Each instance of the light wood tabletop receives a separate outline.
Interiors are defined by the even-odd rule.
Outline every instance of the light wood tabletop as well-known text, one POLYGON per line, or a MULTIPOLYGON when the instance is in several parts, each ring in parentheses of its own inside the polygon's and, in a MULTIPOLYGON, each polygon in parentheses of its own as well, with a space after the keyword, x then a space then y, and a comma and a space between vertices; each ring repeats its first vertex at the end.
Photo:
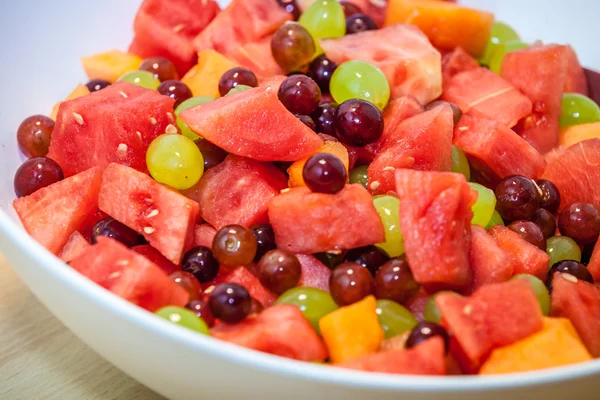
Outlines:
POLYGON ((163 398, 135 381, 103 359, 77 338, 37 300, 0 255, 0 399, 13 400, 81 400, 158 400, 163 398))

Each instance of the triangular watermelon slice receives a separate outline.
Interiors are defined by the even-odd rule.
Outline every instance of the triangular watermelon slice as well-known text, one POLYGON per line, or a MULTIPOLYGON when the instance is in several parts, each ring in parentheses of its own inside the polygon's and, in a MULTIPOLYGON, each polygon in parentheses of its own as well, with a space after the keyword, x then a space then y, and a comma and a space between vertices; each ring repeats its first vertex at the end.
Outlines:
POLYGON ((83 228, 98 207, 98 196, 102 179, 102 172, 100 168, 93 168, 41 189, 28 196, 22 197, 13 201, 13 206, 27 232, 37 241, 57 256, 73 233, 83 228))
POLYGON ((442 71, 444 88, 455 75, 467 71, 477 69, 479 68, 479 64, 473 57, 460 47, 455 48, 452 52, 448 52, 442 56, 442 71))
POLYGON ((241 266, 236 268, 223 279, 224 282, 235 283, 245 288, 249 292, 251 296, 263 305, 263 307, 268 307, 272 305, 278 297, 264 287, 256 276, 252 274, 249 269, 243 266, 241 266))
POLYGON ((232 60, 249 69, 254 72, 258 79, 262 81, 267 78, 277 75, 284 75, 285 73, 277 63, 273 57, 271 48, 272 34, 257 41, 248 43, 229 53, 228 52, 228 57, 232 60))
POLYGON ((297 254, 295 255, 300 263, 302 270, 302 274, 299 282, 296 286, 314 287, 329 292, 329 279, 331 275, 331 270, 315 257, 311 255, 297 254))
POLYGON ((472 225, 471 230, 470 264, 473 271, 473 285, 466 292, 471 293, 485 285, 493 283, 498 283, 506 281, 513 276, 513 266, 511 262, 512 259, 510 254, 498 246, 494 238, 488 234, 483 227, 476 225, 472 225))
POLYGON ((69 238, 67 242, 59 254, 59 258, 65 262, 68 263, 78 256, 90 247, 92 246, 86 238, 76 230, 69 238))
POLYGON ((212 249, 212 243, 217 231, 214 227, 208 224, 201 224, 196 226, 195 233, 195 246, 204 246, 212 249))
POLYGON ((567 77, 564 89, 564 93, 579 93, 585 96, 588 96, 588 84, 585 72, 580 64, 576 53, 571 46, 567 46, 568 50, 568 56, 567 77))

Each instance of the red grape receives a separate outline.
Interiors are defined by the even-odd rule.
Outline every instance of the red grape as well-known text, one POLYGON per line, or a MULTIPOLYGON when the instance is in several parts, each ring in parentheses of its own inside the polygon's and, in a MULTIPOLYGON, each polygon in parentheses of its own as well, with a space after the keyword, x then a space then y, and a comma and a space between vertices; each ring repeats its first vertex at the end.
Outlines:
POLYGON ((175 66, 170 60, 162 57, 154 57, 143 60, 138 70, 151 72, 155 77, 161 81, 174 80, 180 79, 175 66))
POLYGON ((387 299, 392 300, 400 304, 404 303, 415 295, 419 290, 420 286, 415 280, 407 262, 405 257, 402 256, 391 260, 380 267, 375 276, 375 291, 377 299, 387 299))
POLYGON ((239 225, 229 225, 220 229, 215 236, 213 240, 212 250, 215 257, 221 264, 229 267, 233 267, 250 264, 254 259, 257 249, 257 241, 251 230, 239 225))
POLYGON ((221 96, 225 96, 232 89, 239 85, 243 85, 251 87, 258 87, 258 81, 254 73, 247 68, 239 67, 235 67, 225 72, 220 79, 218 84, 219 90, 221 96))
POLYGON ((307 186, 314 192, 334 194, 341 190, 345 186, 347 179, 347 172, 345 167, 341 160, 333 154, 325 153, 317 153, 308 159, 303 168, 303 178, 307 186))
POLYGON ((49 149, 51 137, 55 124, 53 120, 43 115, 34 115, 25 119, 18 128, 17 133, 17 140, 19 148, 24 155, 29 158, 36 157, 43 157, 47 155, 49 149))
POLYGON ((186 252, 183 257, 182 262, 182 270, 192 274, 201 283, 207 283, 215 279, 218 274, 220 267, 219 263, 214 256, 212 252, 208 247, 202 246, 196 246, 186 252))
POLYGON ((336 136, 336 115, 338 107, 336 103, 321 103, 311 115, 316 125, 317 132, 322 133, 333 136, 336 136))
POLYGON ((321 92, 319 86, 312 79, 305 75, 294 75, 287 78, 281 85, 278 92, 279 99, 289 111, 295 114, 308 115, 312 113, 319 105, 321 98, 321 92))
POLYGON ((252 309, 252 303, 253 299, 245 288, 235 283, 223 283, 216 286, 209 295, 208 303, 211 313, 217 318, 227 323, 233 324, 241 321, 251 313, 252 309))
POLYGON ((345 262, 334 269, 331 274, 329 283, 331 295, 336 303, 341 306, 349 305, 361 300, 365 297, 374 293, 374 278, 368 270, 362 266, 353 262, 345 262))
POLYGON ((406 341, 406 349, 411 348, 433 337, 438 336, 442 338, 444 342, 446 352, 448 352, 450 345, 450 339, 448 333, 445 328, 440 325, 431 322, 423 321, 418 324, 411 332, 408 337, 406 341))
POLYGON ((281 294, 297 285, 302 275, 302 269, 300 263, 295 255, 282 250, 275 249, 268 252, 260 259, 258 266, 258 276, 261 283, 269 290, 277 294, 281 294))
POLYGON ((496 208, 504 220, 511 221, 522 219, 530 219, 539 207, 540 201, 540 194, 535 183, 529 179, 523 176, 514 175, 506 178, 499 183, 495 190, 495 194, 497 199, 497 204, 496 208))
POLYGON ((519 220, 511 223, 508 227, 510 229, 514 232, 520 235, 523 239, 544 251, 546 250, 546 239, 545 239, 541 229, 538 225, 533 222, 525 220, 519 220))
POLYGON ((202 292, 202 288, 200 284, 194 275, 188 272, 182 271, 177 271, 170 274, 169 277, 189 294, 189 301, 195 301, 200 300, 202 292))
POLYGON ((166 80, 161 83, 157 89, 159 93, 175 100, 174 108, 176 108, 184 101, 192 97, 193 95, 191 90, 183 82, 176 80, 166 80))
POLYGON ((560 214, 558 222, 559 229, 562 235, 568 236, 580 244, 588 244, 596 241, 600 234, 600 216, 596 207, 591 204, 583 203, 574 203, 564 209, 560 214))
POLYGON ((558 189, 551 181, 541 179, 536 181, 536 182, 542 193, 541 196, 540 207, 544 208, 552 213, 556 213, 560 204, 560 193, 558 189))
POLYGON ((318 84, 323 94, 324 93, 329 93, 330 89, 330 83, 331 77, 333 73, 337 67, 337 64, 330 60, 323 54, 313 60, 309 67, 308 75, 318 84))
POLYGON ((381 137, 384 127, 384 121, 380 110, 374 105, 367 101, 359 99, 352 99, 346 101, 339 106, 336 115, 336 119, 337 135, 341 142, 354 146, 363 146, 374 142, 381 137))
POLYGON ((287 73, 300 70, 312 61, 316 49, 315 42, 311 34, 301 25, 295 22, 290 22, 281 26, 275 33, 271 42, 271 50, 273 57, 279 66, 287 73))
POLYGON ((40 189, 62 180, 64 176, 62 169, 54 160, 44 157, 36 157, 25 161, 16 171, 14 179, 14 189, 17 197, 21 197, 29 195, 40 189))

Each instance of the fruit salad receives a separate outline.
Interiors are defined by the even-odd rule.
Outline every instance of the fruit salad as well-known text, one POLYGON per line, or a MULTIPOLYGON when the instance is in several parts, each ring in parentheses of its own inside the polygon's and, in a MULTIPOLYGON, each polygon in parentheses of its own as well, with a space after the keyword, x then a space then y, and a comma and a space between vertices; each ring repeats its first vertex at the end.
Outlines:
POLYGON ((107 290, 173 324, 219 340, 282 357, 362 371, 419 375, 500 374, 532 371, 589 361, 600 355, 600 226, 600 75, 580 66, 575 50, 567 44, 522 41, 516 31, 490 13, 447 1, 397 0, 234 0, 223 10, 214 1, 144 0, 133 24, 135 35, 127 51, 111 50, 81 58, 89 82, 78 85, 46 115, 25 118, 17 131, 18 146, 25 160, 14 176, 14 207, 27 233, 71 268, 107 290))

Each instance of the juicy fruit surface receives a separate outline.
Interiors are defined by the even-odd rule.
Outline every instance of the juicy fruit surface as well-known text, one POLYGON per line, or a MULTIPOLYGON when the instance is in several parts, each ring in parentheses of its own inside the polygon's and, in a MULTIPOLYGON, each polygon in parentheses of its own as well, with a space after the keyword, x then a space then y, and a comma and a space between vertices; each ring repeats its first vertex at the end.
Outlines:
MULTIPOLYGON (((345 166, 348 172, 349 162, 348 152, 344 146, 340 142, 327 141, 319 148, 318 153, 327 153, 332 154, 339 158, 345 166)), ((300 186, 305 186, 306 184, 303 178, 303 170, 308 158, 300 160, 293 163, 287 170, 289 177, 289 187, 300 186)))
POLYGON ((260 282, 257 277, 252 274, 246 267, 240 266, 235 269, 224 278, 224 282, 235 283, 245 288, 252 297, 263 305, 263 307, 269 307, 276 301, 276 295, 266 289, 260 282))
POLYGON ((107 81, 111 83, 117 81, 119 77, 128 72, 137 70, 142 62, 141 58, 135 55, 116 50, 113 50, 81 58, 81 62, 83 67, 90 80, 99 79, 107 81))
POLYGON ((442 56, 442 73, 444 88, 454 76, 463 72, 480 68, 479 67, 479 63, 463 49, 458 47, 452 51, 447 53, 442 56))
POLYGON ((584 140, 596 138, 600 138, 600 122, 593 122, 584 124, 571 126, 566 128, 561 129, 560 133, 559 142, 560 146, 567 148, 584 140))
POLYGON ((69 238, 67 242, 59 254, 59 258, 65 262, 69 262, 78 256, 91 246, 89 242, 85 238, 82 234, 77 231, 75 231, 69 238))
POLYGON ((302 274, 297 286, 304 287, 310 287, 320 289, 329 292, 329 279, 331 274, 331 270, 315 257, 303 254, 297 254, 296 256, 302 268, 302 274))
POLYGON ((228 57, 243 66, 253 71, 260 80, 262 81, 276 75, 282 75, 284 72, 274 59, 271 50, 272 34, 260 40, 248 43, 234 51, 228 54, 228 57))
POLYGON ((238 66, 236 62, 211 49, 206 49, 198 53, 198 59, 197 64, 190 69, 181 80, 185 84, 190 88, 194 96, 203 96, 215 98, 220 97, 218 86, 219 81, 222 75, 227 71, 238 66))
POLYGON ((469 291, 472 292, 485 285, 507 281, 513 274, 513 267, 510 254, 498 246, 493 237, 487 233, 485 229, 479 226, 471 226, 471 232, 470 265, 473 272, 473 284, 469 291))
POLYGON ((370 196, 366 189, 359 184, 351 184, 335 194, 312 193, 308 188, 304 187, 295 188, 272 199, 269 204, 268 210, 269 218, 275 232, 275 236, 278 247, 295 253, 302 253, 307 254, 342 249, 349 249, 382 242, 385 240, 384 228, 370 196), (298 219, 297 215, 303 215, 303 219, 298 219))
POLYGON ((48 156, 60 164, 66 177, 96 166, 103 168, 112 162, 124 164, 143 172, 147 171, 145 156, 147 148, 154 139, 164 133, 168 125, 174 124, 173 109, 174 100, 150 90, 124 82, 120 82, 86 96, 62 103, 59 109, 48 156))

